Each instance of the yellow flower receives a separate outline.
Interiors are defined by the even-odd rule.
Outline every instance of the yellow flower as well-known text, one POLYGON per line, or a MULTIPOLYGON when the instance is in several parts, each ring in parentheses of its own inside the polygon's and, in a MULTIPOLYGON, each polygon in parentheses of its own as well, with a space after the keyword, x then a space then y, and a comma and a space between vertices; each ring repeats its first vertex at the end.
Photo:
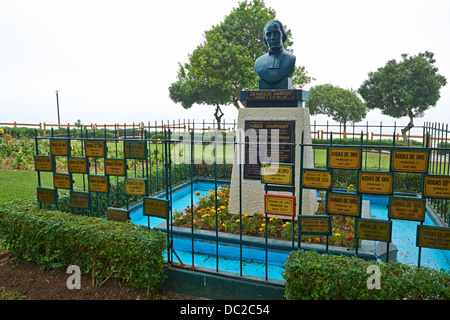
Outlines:
POLYGON ((335 236, 341 236, 341 234, 339 233, 335 233, 335 236))
POLYGON ((261 224, 261 227, 264 227, 265 225, 265 223, 261 224))
POLYGON ((4 130, 0 128, 0 134, 4 133, 4 130))
POLYGON ((240 222, 240 219, 237 219, 236 222, 240 222))

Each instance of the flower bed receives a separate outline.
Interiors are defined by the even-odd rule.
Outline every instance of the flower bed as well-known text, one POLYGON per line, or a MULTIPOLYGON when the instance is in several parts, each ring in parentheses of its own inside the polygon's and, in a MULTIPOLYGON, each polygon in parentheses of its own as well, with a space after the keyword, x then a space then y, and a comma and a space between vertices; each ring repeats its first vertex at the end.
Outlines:
MULTIPOLYGON (((223 185, 217 189, 217 203, 215 190, 211 189, 209 193, 202 196, 197 205, 192 208, 188 205, 183 211, 174 211, 173 216, 174 226, 180 227, 191 228, 215 231, 217 226, 219 232, 225 232, 233 234, 239 234, 242 227, 242 234, 246 236, 265 237, 267 226, 267 234, 269 238, 283 240, 293 240, 298 241, 298 226, 297 221, 290 219, 284 219, 268 216, 267 219, 263 213, 259 212, 253 215, 245 214, 241 216, 234 214, 228 213, 228 206, 230 190, 229 186, 223 185)), ((341 216, 332 216, 332 236, 329 236, 328 244, 334 246, 354 248, 356 243, 354 236, 354 229, 355 223, 354 218, 341 216)), ((326 243, 326 236, 301 236, 301 241, 305 243, 322 244, 326 243)), ((321 197, 317 214, 324 214, 325 210, 325 200, 324 193, 321 193, 321 197)), ((196 195, 200 195, 199 191, 196 195)))

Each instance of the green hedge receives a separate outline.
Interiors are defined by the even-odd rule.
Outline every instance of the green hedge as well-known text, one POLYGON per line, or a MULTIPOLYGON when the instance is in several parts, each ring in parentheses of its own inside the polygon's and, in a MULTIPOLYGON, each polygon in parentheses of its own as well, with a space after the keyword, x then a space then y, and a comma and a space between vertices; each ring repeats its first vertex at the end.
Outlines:
POLYGON ((388 264, 374 261, 366 261, 360 258, 325 254, 322 255, 314 251, 295 251, 290 254, 286 263, 286 269, 283 275, 286 282, 285 298, 291 300, 389 300, 422 300, 429 299, 450 300, 450 273, 443 270, 439 271, 424 267, 412 267, 399 263, 388 264), (367 273, 367 268, 375 263, 380 269, 380 289, 368 289, 367 282, 372 273, 367 273))
POLYGON ((81 272, 92 275, 92 281, 98 285, 110 277, 122 279, 135 288, 148 288, 152 290, 160 287, 166 276, 166 264, 163 258, 163 252, 166 248, 166 239, 164 233, 129 223, 122 223, 52 211, 36 209, 36 203, 30 204, 10 203, 0 207, 0 239, 12 255, 19 260, 23 259, 36 262, 43 267, 59 270, 64 270, 70 265, 76 265, 80 267, 81 272))

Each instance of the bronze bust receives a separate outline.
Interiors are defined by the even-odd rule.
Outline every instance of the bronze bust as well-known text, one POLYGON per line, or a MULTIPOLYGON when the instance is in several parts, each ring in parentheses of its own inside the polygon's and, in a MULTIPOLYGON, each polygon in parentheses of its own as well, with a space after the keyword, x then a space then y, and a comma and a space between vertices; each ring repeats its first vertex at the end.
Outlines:
POLYGON ((290 53, 283 49, 283 43, 287 40, 287 35, 281 22, 277 20, 271 20, 264 26, 264 41, 269 47, 269 52, 266 54, 258 58, 255 63, 255 72, 260 78, 259 85, 259 89, 291 89, 291 79, 295 66, 296 57, 290 53))

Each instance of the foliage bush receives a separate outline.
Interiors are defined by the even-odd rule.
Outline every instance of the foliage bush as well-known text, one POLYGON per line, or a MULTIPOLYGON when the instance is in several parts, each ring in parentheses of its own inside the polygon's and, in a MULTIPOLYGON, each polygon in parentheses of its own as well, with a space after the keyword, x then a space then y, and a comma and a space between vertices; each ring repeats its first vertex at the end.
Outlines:
POLYGON ((443 270, 438 271, 425 267, 413 267, 400 263, 387 264, 382 262, 366 261, 360 258, 325 254, 321 255, 315 251, 293 251, 287 259, 285 272, 283 274, 286 284, 285 297, 290 300, 403 300, 450 300, 450 273, 443 270), (368 266, 375 264, 380 268, 380 289, 369 289, 367 283, 372 273, 367 271, 368 266))
POLYGON ((2 245, 17 259, 22 260, 35 261, 44 268, 62 270, 71 265, 77 265, 83 273, 91 273, 93 284, 100 285, 111 277, 122 279, 135 288, 148 288, 152 290, 158 288, 166 277, 166 264, 163 258, 163 252, 166 248, 165 234, 142 226, 68 214, 56 211, 38 210, 35 203, 8 203, 0 208, 0 237, 3 241, 2 245))

